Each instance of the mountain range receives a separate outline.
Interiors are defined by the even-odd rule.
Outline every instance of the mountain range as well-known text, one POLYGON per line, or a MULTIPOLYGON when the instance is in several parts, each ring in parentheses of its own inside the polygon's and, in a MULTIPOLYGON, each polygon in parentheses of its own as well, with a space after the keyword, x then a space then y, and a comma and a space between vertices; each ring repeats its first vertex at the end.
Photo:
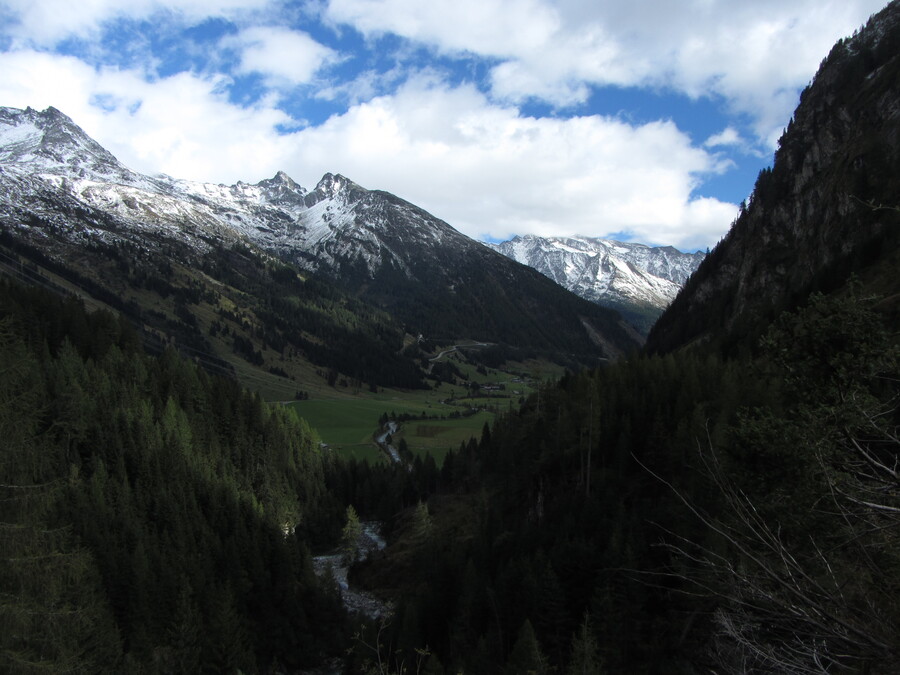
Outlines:
MULTIPOLYGON (((537 385, 483 424, 454 428, 453 450, 432 443, 453 404, 423 401, 417 415, 384 412, 378 433, 360 403, 384 406, 418 396, 329 394, 361 422, 356 437, 390 436, 407 455, 409 438, 427 439, 410 462, 374 462, 324 446, 306 421, 321 400, 272 405, 212 369, 227 370, 253 386, 264 373, 291 387, 333 377, 375 386, 423 387, 435 335, 495 335, 495 354, 543 354, 587 364, 634 344, 618 315, 576 296, 539 273, 460 235, 411 204, 332 174, 308 191, 283 174, 255 185, 214 186, 133 174, 58 111, 0 110, 0 499, 0 672, 134 672, 559 673, 900 673, 900 435, 900 0, 894 0, 853 37, 837 43, 803 97, 775 156, 722 242, 706 256, 651 330, 644 351, 537 385), (390 601, 390 616, 371 620, 347 607, 344 583, 390 601), (384 550, 359 557, 361 521, 383 523, 384 550)), ((439 351, 470 372, 480 368, 454 345, 439 351)))
POLYGON ((576 294, 597 304, 618 310, 642 332, 646 332, 702 261, 704 253, 684 253, 670 246, 653 247, 642 244, 579 236, 569 237, 544 237, 526 235, 489 246, 510 258, 534 268, 576 294))
POLYGON ((43 111, 0 108, 0 228, 4 242, 33 262, 42 261, 95 297, 101 295, 119 311, 128 310, 135 320, 202 353, 227 360, 232 351, 271 371, 290 372, 281 362, 295 357, 310 361, 319 372, 334 369, 356 380, 413 385, 416 349, 400 354, 412 335, 443 345, 466 338, 493 344, 516 358, 542 355, 561 363, 596 363, 598 359, 616 357, 637 347, 643 339, 616 313, 573 295, 542 275, 466 237, 433 215, 387 192, 365 189, 342 175, 327 174, 309 191, 281 172, 256 184, 239 183, 229 186, 142 175, 127 168, 60 111, 52 107, 43 111))

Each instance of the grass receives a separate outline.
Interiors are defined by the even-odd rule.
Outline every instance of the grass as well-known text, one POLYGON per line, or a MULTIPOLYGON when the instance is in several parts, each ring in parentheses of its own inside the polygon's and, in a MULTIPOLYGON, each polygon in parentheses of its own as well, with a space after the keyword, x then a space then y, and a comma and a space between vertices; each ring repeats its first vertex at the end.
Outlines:
POLYGON ((413 415, 415 419, 402 422, 400 432, 395 435, 395 441, 405 439, 410 450, 417 455, 431 454, 440 467, 447 452, 474 437, 479 437, 485 423, 490 424, 494 418, 494 413, 483 411, 471 416, 445 419, 420 419, 423 412, 427 416, 438 414, 447 416, 458 409, 449 406, 435 407, 423 402, 397 400, 397 398, 382 397, 369 399, 348 399, 296 401, 288 404, 317 431, 322 441, 340 456, 370 461, 384 461, 384 457, 373 441, 373 435, 379 427, 379 418, 385 413, 413 415))
MULTIPOLYGON (((339 387, 311 390, 312 399, 287 403, 317 431, 322 441, 342 456, 371 461, 386 461, 372 439, 383 413, 393 416, 409 415, 414 418, 403 422, 394 440, 404 439, 410 451, 419 457, 430 453, 441 466, 448 451, 456 449, 471 438, 480 436, 485 423, 492 424, 496 414, 518 406, 521 398, 533 392, 536 385, 535 379, 551 378, 559 375, 562 369, 545 362, 531 362, 524 364, 509 364, 502 370, 489 369, 484 373, 478 373, 472 364, 457 353, 447 357, 453 359, 466 378, 483 384, 505 384, 505 390, 492 392, 488 395, 472 396, 470 391, 463 386, 444 383, 431 390, 380 390, 376 393, 339 387), (472 408, 481 409, 474 416, 450 418, 451 413, 466 412, 472 408), (531 380, 527 384, 519 378, 531 380)), ((306 389, 302 383, 298 383, 297 389, 306 389)))
POLYGON ((491 412, 481 411, 472 416, 442 420, 438 419, 412 420, 403 423, 400 432, 394 437, 398 440, 403 438, 411 451, 415 454, 434 453, 440 450, 440 465, 443 461, 443 457, 449 449, 457 449, 461 443, 467 442, 471 437, 480 437, 484 424, 491 424, 496 416, 491 412))
POLYGON ((288 404, 318 432, 322 441, 331 446, 337 447, 372 443, 373 434, 379 427, 379 417, 386 412, 406 413, 420 415, 424 406, 413 404, 406 404, 402 402, 360 398, 339 400, 314 400, 298 401, 288 404))

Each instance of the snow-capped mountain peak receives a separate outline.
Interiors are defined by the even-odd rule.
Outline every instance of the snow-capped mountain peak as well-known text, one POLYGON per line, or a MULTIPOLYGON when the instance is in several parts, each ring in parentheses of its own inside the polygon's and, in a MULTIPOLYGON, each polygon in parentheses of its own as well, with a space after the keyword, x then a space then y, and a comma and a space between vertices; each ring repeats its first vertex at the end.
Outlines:
POLYGON ((72 208, 96 209, 117 218, 122 233, 130 229, 182 237, 201 252, 209 239, 228 240, 243 237, 308 269, 328 271, 349 264, 366 268, 371 276, 387 262, 408 274, 410 251, 423 241, 429 245, 455 237, 467 245, 474 244, 444 223, 388 193, 367 190, 341 174, 326 173, 312 190, 307 190, 282 171, 255 184, 240 182, 230 186, 175 179, 164 175, 149 177, 131 171, 54 107, 43 111, 0 108, 0 191, 8 204, 34 211, 34 194, 48 195, 41 200, 50 203, 57 219, 59 199, 73 200, 72 208))
POLYGON ((580 236, 564 237, 542 237, 534 235, 523 235, 498 244, 489 244, 492 248, 521 263, 529 265, 580 296, 599 304, 621 308, 631 306, 648 309, 654 316, 668 305, 704 256, 700 253, 683 253, 670 246, 653 247, 643 244, 580 236))
POLYGON ((338 286, 388 312, 418 332, 451 340, 460 336, 539 348, 592 359, 597 352, 610 357, 634 347, 637 337, 613 314, 573 296, 546 279, 465 236, 440 219, 388 192, 363 188, 341 174, 327 174, 309 191, 281 171, 259 182, 228 185, 181 180, 163 175, 149 177, 128 170, 60 112, 4 109, 0 113, 0 231, 41 246, 51 246, 62 259, 90 251, 109 251, 113 257, 151 259, 157 256, 176 256, 182 265, 201 266, 222 258, 223 250, 235 261, 277 257, 329 278, 338 286))
POLYGON ((49 107, 42 112, 28 108, 21 110, 10 108, 0 108, 0 163, 30 163, 44 172, 53 173, 64 173, 80 177, 93 177, 100 176, 111 178, 131 173, 109 152, 90 137, 67 116, 55 108, 49 107))
POLYGON ((333 197, 337 194, 345 190, 349 190, 360 187, 340 174, 336 174, 326 173, 320 180, 316 186, 315 191, 320 192, 329 197, 333 197))

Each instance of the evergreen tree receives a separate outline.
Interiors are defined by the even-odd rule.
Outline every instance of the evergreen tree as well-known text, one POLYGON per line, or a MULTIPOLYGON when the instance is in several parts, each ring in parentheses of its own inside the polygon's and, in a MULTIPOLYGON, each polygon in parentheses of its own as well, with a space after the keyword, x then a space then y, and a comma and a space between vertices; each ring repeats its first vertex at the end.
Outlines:
POLYGON ((417 546, 423 547, 429 544, 433 533, 433 521, 427 505, 420 500, 413 511, 411 530, 411 535, 412 543, 417 546))
POLYGON ((250 640, 245 627, 244 622, 235 605, 234 594, 227 588, 215 595, 207 628, 204 638, 203 661, 204 670, 211 673, 226 673, 249 672, 253 670, 253 660, 250 648, 250 640))
POLYGON ((343 528, 341 538, 341 548, 343 561, 345 565, 350 565, 357 561, 360 551, 360 537, 362 533, 362 527, 357 513, 355 509, 352 505, 348 505, 346 512, 346 522, 343 528))
POLYGON ((568 667, 566 671, 567 675, 602 675, 603 671, 598 645, 590 622, 589 615, 586 613, 577 633, 573 636, 568 667))
POLYGON ((506 675, 543 675, 546 671, 546 664, 534 632, 531 622, 526 619, 519 630, 516 642, 508 658, 505 671, 506 675))

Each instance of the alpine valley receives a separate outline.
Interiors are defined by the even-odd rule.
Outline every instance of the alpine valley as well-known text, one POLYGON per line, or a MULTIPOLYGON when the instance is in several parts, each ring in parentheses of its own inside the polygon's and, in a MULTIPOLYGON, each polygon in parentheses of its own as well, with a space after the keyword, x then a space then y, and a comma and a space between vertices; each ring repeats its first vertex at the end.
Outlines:
MULTIPOLYGON (((281 174, 258 184, 225 187, 131 173, 56 109, 0 111, 0 672, 553 675, 900 673, 900 0, 893 0, 853 35, 836 43, 809 84, 784 135, 727 235, 699 264, 652 328, 644 346, 617 313, 575 295, 540 273, 465 237, 410 203, 327 174, 312 191, 281 174), (465 394, 466 419, 480 422, 458 432, 463 394, 412 406, 412 398, 452 383, 465 394), (269 404, 245 385, 309 390, 309 400, 269 404), (325 445, 313 427, 330 428, 348 448, 377 447, 368 458, 325 445), (550 368, 555 377, 500 376, 499 364, 550 368), (337 423, 325 393, 353 414, 337 423), (516 391, 490 408, 502 387, 516 391)), ((619 300, 664 305, 701 256, 581 238, 541 241, 523 237, 499 247, 588 294, 598 278, 619 300), (642 276, 654 293, 635 290, 642 276)))

